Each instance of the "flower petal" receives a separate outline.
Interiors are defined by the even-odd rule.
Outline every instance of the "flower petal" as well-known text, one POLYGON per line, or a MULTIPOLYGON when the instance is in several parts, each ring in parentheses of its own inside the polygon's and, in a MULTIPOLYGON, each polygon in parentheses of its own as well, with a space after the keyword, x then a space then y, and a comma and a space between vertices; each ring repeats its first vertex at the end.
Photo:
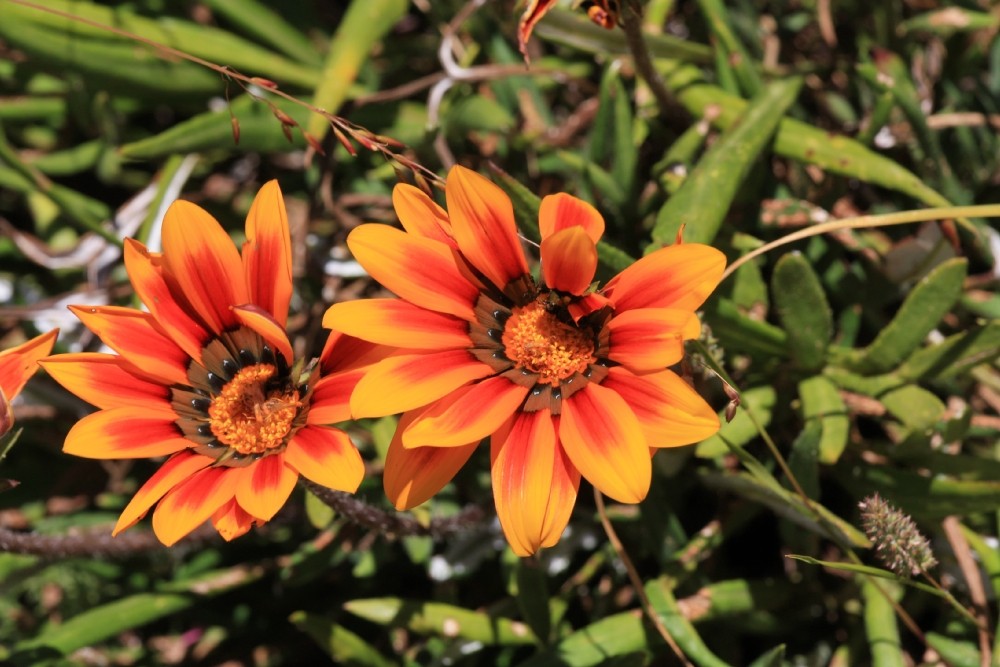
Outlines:
POLYGON ((31 339, 19 345, 0 352, 0 390, 8 402, 21 392, 24 386, 30 378, 37 370, 39 361, 50 354, 59 330, 55 329, 46 333, 31 339))
POLYGON ((725 256, 719 251, 709 246, 691 243, 665 247, 640 259, 608 282, 603 291, 610 298, 617 311, 644 308, 677 308, 692 311, 700 307, 719 283, 726 263, 725 256))
POLYGON ((117 352, 136 369, 146 376, 166 384, 184 384, 188 383, 187 370, 190 359, 189 355, 164 333, 150 314, 129 308, 110 306, 69 306, 71 311, 106 344, 117 352))
POLYGON ((535 412, 518 414, 502 441, 499 434, 492 439, 491 448, 492 465, 491 470, 493 490, 498 517, 506 537, 514 552, 521 557, 529 556, 540 548, 554 545, 559 539, 570 518, 576 499, 580 476, 560 445, 556 433, 555 419, 547 409, 535 412))
POLYGON ((101 409, 142 405, 148 405, 161 409, 170 402, 170 389, 162 384, 148 381, 129 371, 129 366, 120 356, 100 353, 57 354, 40 362, 48 374, 65 388, 85 401, 101 409))
POLYGON ((211 518, 214 527, 226 541, 230 541, 247 533, 256 522, 254 518, 240 507, 234 498, 213 514, 211 518))
POLYGON ((299 473, 314 482, 332 489, 353 493, 359 487, 364 475, 364 464, 357 449, 347 434, 338 429, 307 425, 298 431, 293 437, 284 454, 285 463, 299 473))
POLYGON ((307 417, 307 423, 317 425, 331 425, 351 419, 350 398, 352 393, 358 382, 364 374, 363 368, 358 370, 341 372, 330 376, 321 377, 314 388, 307 417))
POLYGON ((541 244, 542 273, 545 284, 550 288, 576 295, 582 295, 593 281, 598 261, 596 246, 582 227, 572 227, 558 232, 544 239, 541 244))
POLYGON ((88 415, 76 423, 67 435, 63 448, 66 453, 88 458, 103 459, 143 458, 169 455, 191 446, 191 442, 181 436, 175 424, 176 414, 166 406, 159 410, 154 410, 148 405, 109 408, 88 415))
POLYGON ((641 501, 648 491, 651 479, 651 465, 649 449, 638 421, 626 402, 614 392, 596 384, 590 384, 563 401, 559 433, 563 447, 574 465, 587 480, 603 493, 620 502, 633 503, 641 501))
POLYGON ((670 447, 695 443, 714 435, 721 426, 716 413, 695 390, 676 374, 668 370, 653 374, 637 376, 620 367, 611 368, 601 386, 614 391, 624 399, 638 419, 650 447, 670 447))
POLYGON ((465 274, 460 266, 456 251, 443 243, 422 237, 410 235, 403 231, 382 224, 363 224, 350 233, 347 243, 355 258, 373 278, 398 296, 418 306, 453 315, 469 321, 474 320, 473 306, 480 292, 465 274))
POLYGON ((167 546, 171 546, 212 516, 234 498, 237 484, 241 470, 237 468, 217 467, 209 467, 193 474, 187 481, 183 482, 166 494, 154 511, 152 524, 154 532, 160 541, 167 546))
POLYGON ((402 446, 402 435, 405 430, 422 411, 417 410, 402 414, 393 438, 388 448, 384 469, 383 484, 387 496, 396 508, 402 511, 424 503, 444 487, 472 455, 480 440, 456 447, 422 447, 409 449, 402 446))
POLYGON ((290 367, 294 362, 294 354, 284 326, 274 319, 269 312, 258 306, 251 304, 233 307, 233 312, 240 323, 259 334, 264 340, 274 346, 276 350, 280 352, 290 367))
POLYGON ((529 273, 527 264, 517 233, 512 204, 509 198, 499 187, 475 172, 460 166, 456 166, 451 169, 446 180, 446 194, 447 206, 454 236, 462 253, 472 265, 497 287, 502 290, 508 283, 529 273))
POLYGON ((608 324, 610 334, 608 358, 638 372, 661 370, 682 360, 684 352, 682 333, 693 316, 692 311, 664 308, 644 308, 637 310, 628 310, 614 316, 608 324))
POLYGON ((183 294, 208 329, 218 334, 238 324, 230 306, 250 303, 250 297, 240 256, 231 238, 211 215, 198 206, 190 202, 179 200, 169 206, 164 218, 162 234, 164 267, 176 284, 177 293, 183 294))
POLYGON ((344 371, 364 368, 380 361, 396 349, 372 343, 335 331, 331 331, 328 337, 320 356, 320 363, 322 374, 327 375, 344 371))
POLYGON ((236 489, 236 499, 240 506, 254 517, 263 521, 269 521, 283 507, 295 486, 299 476, 297 472, 285 465, 283 454, 276 454, 263 458, 246 468, 242 469, 236 489))
POLYGON ((283 196, 276 180, 271 180, 262 186, 252 204, 246 220, 246 241, 243 245, 242 258, 246 284, 249 288, 249 302, 269 312, 282 330, 286 327, 288 308, 292 293, 292 257, 289 227, 283 196))
POLYGON ((460 388, 431 405, 402 435, 405 448, 428 446, 439 447, 459 446, 478 441, 494 432, 516 412, 531 388, 512 383, 508 378, 497 376, 460 388))
POLYGON ((472 347, 468 332, 469 323, 465 320, 428 310, 399 299, 364 299, 335 304, 328 309, 324 317, 323 326, 374 342, 400 348, 437 350, 472 347))
POLYGON ((178 301, 163 274, 163 262, 161 254, 151 253, 140 243, 132 239, 125 239, 124 258, 127 273, 136 293, 149 310, 153 317, 166 334, 172 340, 192 358, 200 362, 202 349, 211 336, 202 325, 193 318, 185 300, 178 301))
POLYGON ((605 230, 605 221, 599 212, 589 203, 566 193, 560 193, 544 197, 540 205, 538 217, 540 234, 543 241, 556 233, 568 228, 579 228, 583 229, 594 245, 599 241, 605 230))
POLYGON ((174 487, 186 480, 195 473, 213 463, 212 458, 195 454, 189 451, 181 451, 174 455, 164 463, 150 479, 145 482, 135 494, 120 516, 112 532, 113 536, 136 524, 156 502, 174 487))
POLYGON ((465 349, 417 354, 402 354, 390 357, 371 367, 357 385, 351 399, 351 407, 353 418, 374 417, 398 413, 429 404, 471 381, 483 378, 494 373, 489 366, 477 360, 465 349))
POLYGON ((554 0, 528 0, 526 6, 519 23, 518 34, 519 49, 527 62, 527 43, 534 27, 543 16, 556 4, 554 0))
POLYGON ((445 210, 423 191, 416 187, 406 184, 400 183, 393 188, 392 198, 394 209, 404 229, 410 234, 432 239, 446 244, 457 249, 457 245, 451 233, 451 225, 448 215, 445 210))

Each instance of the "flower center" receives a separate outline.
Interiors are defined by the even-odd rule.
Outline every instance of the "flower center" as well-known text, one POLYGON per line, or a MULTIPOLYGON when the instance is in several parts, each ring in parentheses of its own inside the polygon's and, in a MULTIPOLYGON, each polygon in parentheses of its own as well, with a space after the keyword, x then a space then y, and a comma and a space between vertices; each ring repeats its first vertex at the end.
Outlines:
POLYGON ((208 409, 209 423, 212 433, 220 443, 243 455, 262 454, 283 446, 302 404, 298 390, 269 389, 268 384, 278 371, 273 364, 259 363, 241 368, 212 400, 208 409))
POLYGON ((522 307, 515 307, 505 325, 502 337, 505 354, 517 367, 526 369, 538 375, 538 382, 554 385, 576 373, 584 373, 590 364, 596 362, 594 340, 580 329, 561 321, 537 301, 522 307))

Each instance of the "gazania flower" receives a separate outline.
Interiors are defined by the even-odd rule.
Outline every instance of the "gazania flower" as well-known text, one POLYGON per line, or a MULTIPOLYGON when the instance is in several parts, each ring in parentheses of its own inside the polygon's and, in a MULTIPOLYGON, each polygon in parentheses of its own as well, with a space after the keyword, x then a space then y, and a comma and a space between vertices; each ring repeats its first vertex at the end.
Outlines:
POLYGON ((592 206, 565 193, 544 198, 539 214, 542 283, 533 280, 516 231, 511 201, 497 186, 471 171, 456 166, 446 183, 447 212, 416 188, 400 184, 394 191, 394 205, 405 231, 378 224, 361 225, 347 239, 354 256, 373 277, 401 298, 347 302, 331 306, 324 319, 325 327, 402 349, 371 367, 351 395, 352 415, 363 418, 403 412, 385 463, 384 487, 399 510, 422 503, 447 483, 471 455, 479 440, 490 436, 493 491, 500 521, 513 550, 522 556, 557 542, 571 515, 581 474, 603 493, 621 502, 637 503, 647 494, 651 476, 651 449, 693 443, 713 434, 720 426, 716 414, 700 396, 667 367, 683 359, 683 340, 698 336, 700 325, 694 313, 720 280, 725 261, 721 252, 701 244, 667 246, 639 260, 598 291, 591 288, 597 264, 596 242, 604 231, 604 221, 592 206))
MULTIPOLYGON (((527 61, 527 42, 535 26, 556 4, 555 0, 527 0, 518 27, 518 35, 519 49, 527 61)), ((620 18, 620 0, 583 0, 577 4, 580 10, 585 11, 593 23, 610 30, 618 25, 620 18)))
POLYGON ((345 337, 332 335, 318 365, 296 361, 285 328, 292 285, 290 238, 283 198, 275 181, 263 186, 249 212, 242 255, 216 220, 192 202, 176 201, 166 213, 162 229, 163 253, 152 253, 137 241, 127 240, 123 257, 134 290, 150 312, 120 307, 71 307, 74 313, 117 354, 88 353, 56 355, 42 362, 47 371, 67 389, 101 409, 78 422, 66 437, 64 452, 96 459, 169 457, 126 506, 114 529, 115 534, 135 524, 156 503, 152 527, 163 544, 171 545, 209 518, 224 538, 231 539, 272 518, 288 498, 300 474, 321 485, 353 493, 363 477, 363 460, 345 432, 324 425, 349 419, 347 399, 373 346, 345 337))
POLYGON ((13 414, 10 403, 21 391, 27 382, 38 368, 38 362, 51 352, 58 330, 53 330, 12 348, 0 352, 0 437, 12 429, 14 423, 13 414))

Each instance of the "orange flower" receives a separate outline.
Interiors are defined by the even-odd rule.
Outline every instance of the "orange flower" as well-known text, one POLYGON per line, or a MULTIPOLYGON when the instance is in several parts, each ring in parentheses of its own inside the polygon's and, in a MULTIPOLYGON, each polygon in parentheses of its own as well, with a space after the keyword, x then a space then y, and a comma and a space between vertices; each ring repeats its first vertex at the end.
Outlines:
MULTIPOLYGON (((519 48, 524 57, 528 61, 527 42, 536 25, 555 5, 555 0, 527 0, 518 27, 518 38, 519 48)), ((593 23, 610 30, 614 28, 619 24, 620 16, 620 0, 584 0, 579 4, 579 8, 585 11, 593 23)))
POLYGON ((483 437, 491 436, 493 492, 500 521, 513 550, 521 556, 556 543, 570 518, 581 474, 603 493, 621 502, 636 503, 646 496, 651 476, 650 449, 693 443, 713 434, 720 425, 713 409, 677 375, 666 368, 683 358, 683 340, 697 337, 701 325, 694 313, 719 282, 726 261, 718 250, 699 244, 676 245, 658 250, 633 264, 598 291, 590 289, 597 265, 596 243, 604 231, 604 221, 592 206, 565 193, 544 198, 539 214, 542 285, 532 278, 516 232, 511 202, 501 189, 472 171, 456 166, 446 183, 447 212, 416 188, 400 184, 394 191, 394 205, 405 231, 378 224, 361 225, 347 239, 354 256, 374 278, 402 298, 337 303, 326 312, 324 326, 377 343, 402 348, 370 368, 354 390, 350 405, 355 418, 404 413, 387 455, 383 486, 397 509, 410 508, 427 500, 454 476, 483 437))
POLYGON ((42 362, 47 371, 67 389, 101 409, 78 422, 66 437, 64 452, 95 459, 170 457, 133 497, 114 527, 114 535, 136 523, 156 503, 152 527, 163 544, 171 545, 209 518, 227 541, 248 531, 252 524, 269 521, 286 502, 300 474, 317 483, 340 490, 355 492, 363 477, 363 460, 345 432, 324 425, 349 419, 348 397, 375 347, 345 336, 332 335, 317 366, 296 361, 285 328, 292 287, 291 245, 284 202, 276 181, 262 187, 248 214, 242 256, 216 219, 194 204, 178 200, 167 211, 162 228, 163 254, 153 253, 132 239, 126 241, 124 260, 133 287, 149 313, 121 307, 70 307, 80 320, 118 354, 87 353, 56 355, 42 362))
POLYGON ((58 333, 57 329, 36 337, 22 344, 0 352, 0 437, 10 431, 14 423, 10 402, 17 396, 37 369, 38 361, 50 353, 58 333))

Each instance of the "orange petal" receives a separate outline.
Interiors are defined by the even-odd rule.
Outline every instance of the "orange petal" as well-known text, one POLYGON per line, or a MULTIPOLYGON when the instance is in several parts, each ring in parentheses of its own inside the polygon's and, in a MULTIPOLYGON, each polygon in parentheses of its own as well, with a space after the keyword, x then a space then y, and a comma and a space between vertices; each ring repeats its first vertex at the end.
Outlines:
POLYGON ((250 297, 240 256, 232 240, 213 217, 197 205, 179 199, 169 206, 164 218, 162 234, 164 266, 177 285, 178 291, 186 297, 195 311, 209 329, 217 334, 238 324, 230 306, 250 303, 250 297))
POLYGON ((398 299, 364 299, 335 304, 327 310, 323 320, 323 326, 380 344, 400 348, 437 350, 471 347, 466 320, 428 310, 398 299))
POLYGON ((320 356, 321 374, 328 375, 339 372, 363 368, 382 360, 396 349, 372 343, 335 331, 331 331, 320 356))
POLYGON ((357 385, 351 399, 351 410, 354 418, 373 417, 398 413, 429 404, 474 380, 483 378, 493 373, 490 367, 474 358, 466 349, 416 354, 402 354, 388 358, 370 368, 357 385))
POLYGON ((637 376, 620 367, 611 369, 601 386, 617 393, 624 399, 638 419, 646 438, 647 444, 652 447, 671 447, 699 442, 716 433, 721 426, 716 413, 695 390, 676 374, 668 370, 653 374, 637 376))
POLYGON ((589 203, 566 193, 560 193, 544 197, 540 205, 538 218, 541 237, 543 241, 556 233, 568 228, 579 228, 583 229, 594 245, 599 241, 605 230, 605 221, 599 212, 589 203))
POLYGON ((283 454, 275 454, 261 459, 250 466, 242 469, 236 489, 236 499, 240 506, 255 518, 268 522, 284 505, 294 488, 299 476, 297 472, 285 465, 283 454))
POLYGON ((178 418, 166 405, 157 411, 146 405, 140 406, 118 407, 99 411, 86 416, 75 424, 67 435, 63 448, 66 453, 88 458, 103 459, 144 458, 170 455, 194 444, 182 437, 174 422, 178 418))
POLYGON ((497 186, 479 174, 460 166, 454 166, 449 173, 446 182, 447 207, 456 241, 462 253, 475 268, 497 287, 502 290, 508 283, 529 273, 517 233, 512 204, 508 196, 497 186))
POLYGON ((364 374, 363 369, 338 373, 320 378, 315 387, 311 398, 309 412, 307 416, 307 423, 317 425, 331 425, 351 419, 350 398, 353 391, 358 382, 364 374))
POLYGON ((193 474, 187 481, 183 482, 166 494, 154 511, 152 523, 154 532, 160 541, 167 546, 171 546, 212 516, 233 499, 241 470, 237 468, 217 467, 209 467, 193 474))
POLYGON ((134 525, 143 517, 152 506, 170 490, 190 477, 195 473, 213 463, 213 459, 195 454, 189 451, 181 451, 166 461, 157 471, 135 494, 120 516, 112 532, 113 536, 134 525))
POLYGON ((442 242, 456 249, 457 245, 451 233, 451 224, 445 210, 435 202, 423 191, 411 185, 400 183, 394 187, 392 195, 393 206, 403 227, 408 233, 442 242))
POLYGON ((294 354, 286 332, 283 325, 273 318, 269 312, 258 306, 251 304, 233 307, 233 311, 239 322, 257 333, 267 342, 274 346, 276 350, 280 352, 290 367, 294 362, 294 354))
POLYGON ((603 291, 610 298, 617 311, 644 308, 676 308, 692 311, 700 307, 718 284, 724 271, 726 260, 721 252, 709 246, 691 243, 664 247, 642 258, 608 282, 603 291))
POLYGON ((288 307, 292 292, 292 261, 291 244, 286 210, 280 188, 276 180, 270 180, 259 190, 249 211, 246 222, 246 241, 243 245, 242 257, 246 283, 249 287, 250 303, 262 307, 276 320, 280 328, 284 329, 287 322, 288 307))
POLYGON ((518 35, 519 48, 527 62, 527 42, 535 26, 538 22, 555 4, 555 0, 528 0, 526 7, 519 22, 518 35))
POLYGON ((224 540, 230 541, 247 533, 256 521, 253 516, 244 511, 235 499, 230 501, 211 516, 212 523, 224 540))
POLYGON ((637 310, 628 310, 614 316, 608 324, 610 332, 610 347, 609 358, 637 372, 661 370, 680 361, 684 353, 682 333, 694 313, 685 310, 662 308, 644 308, 637 310))
POLYGON ((155 409, 170 404, 170 389, 162 384, 150 382, 130 372, 122 358, 116 355, 96 353, 57 354, 40 362, 48 374, 65 388, 85 401, 101 409, 138 405, 151 406, 155 409))
POLYGON ((542 273, 545 284, 550 288, 576 295, 581 295, 592 284, 598 261, 596 246, 584 230, 578 226, 559 231, 543 240, 540 248, 542 273))
POLYGON ((383 482, 386 495, 398 510, 406 510, 421 504, 429 499, 448 483, 472 455, 480 440, 456 447, 422 447, 409 449, 402 446, 402 435, 405 430, 422 411, 418 410, 406 413, 401 417, 393 438, 388 448, 384 469, 383 482))
POLYGON ((464 274, 455 250, 443 243, 422 237, 410 235, 401 230, 378 224, 365 224, 353 229, 348 238, 348 245, 355 258, 375 280, 400 297, 418 306, 453 315, 469 321, 474 320, 473 306, 480 292, 464 274))
POLYGON ((126 238, 124 250, 125 266, 134 290, 167 335, 172 340, 192 358, 200 362, 202 349, 210 337, 205 328, 193 318, 189 308, 183 298, 179 302, 171 290, 163 274, 162 255, 150 253, 140 242, 126 238))
POLYGON ((563 447, 574 465, 587 480, 603 493, 620 502, 639 503, 648 491, 651 479, 651 466, 649 450, 638 420, 625 401, 615 392, 595 384, 590 384, 562 402, 562 413, 559 434, 563 447))
POLYGON ((15 396, 19 394, 32 375, 38 370, 38 361, 49 355, 58 334, 57 328, 19 345, 0 352, 0 390, 7 401, 12 401, 15 396))
POLYGON ((347 434, 338 429, 307 425, 298 431, 293 437, 284 454, 285 463, 299 473, 314 482, 332 489, 353 493, 359 487, 364 475, 364 464, 357 449, 347 434))
POLYGON ((523 402, 529 391, 528 387, 516 385, 506 378, 497 376, 460 388, 434 403, 403 435, 404 447, 409 448, 426 446, 441 447, 461 446, 471 442, 476 442, 493 433, 510 418, 523 402))
POLYGON ((580 475, 568 458, 559 443, 553 417, 547 409, 531 413, 519 413, 504 439, 494 435, 491 444, 492 464, 491 469, 493 492, 498 516, 505 535, 514 552, 521 557, 529 556, 540 548, 554 545, 559 539, 570 518, 576 499, 580 475))
POLYGON ((110 306, 97 307, 81 306, 69 306, 71 311, 106 344, 120 354, 127 361, 146 376, 166 384, 188 384, 187 369, 191 357, 164 333, 150 314, 129 308, 110 306))

